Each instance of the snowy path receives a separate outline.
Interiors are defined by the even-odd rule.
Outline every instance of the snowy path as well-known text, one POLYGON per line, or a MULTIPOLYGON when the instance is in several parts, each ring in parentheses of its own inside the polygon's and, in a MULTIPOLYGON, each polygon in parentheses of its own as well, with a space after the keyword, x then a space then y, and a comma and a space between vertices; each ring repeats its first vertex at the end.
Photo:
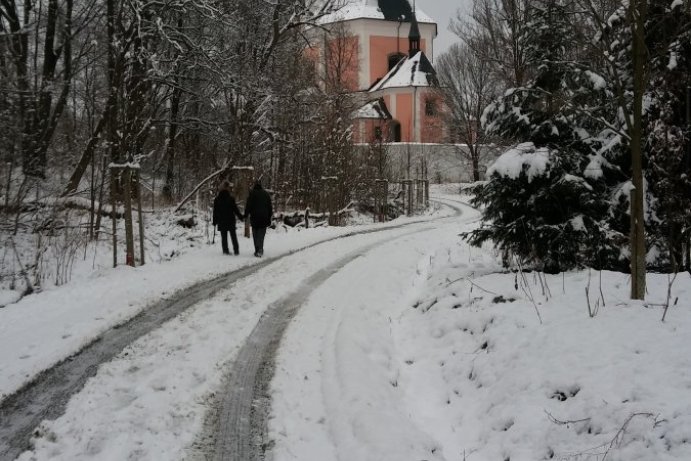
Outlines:
MULTIPOLYGON (((43 409, 28 408, 35 416, 22 419, 3 413, 3 426, 12 426, 12 433, 26 439, 34 427, 34 418, 53 417, 60 413, 71 393, 79 389, 91 374, 98 372, 66 405, 65 414, 56 420, 44 422, 35 433, 33 452, 27 452, 19 459, 121 459, 132 457, 143 459, 179 459, 203 427, 206 408, 214 399, 213 392, 220 386, 224 368, 233 358, 267 307, 276 303, 302 281, 342 258, 378 242, 391 239, 411 230, 380 227, 350 234, 349 238, 323 243, 293 254, 244 269, 233 276, 231 281, 219 279, 186 291, 185 298, 162 307, 160 317, 151 309, 134 321, 132 327, 142 321, 142 328, 115 328, 90 347, 96 350, 90 360, 78 358, 63 363, 71 370, 65 376, 77 375, 52 397, 26 397, 24 403, 47 403, 43 409), (171 311, 171 304, 177 304, 177 311, 171 311), (98 365, 114 356, 115 360, 98 365), (161 328, 153 329, 169 318, 161 328), (107 344, 111 334, 115 342, 107 344), (221 288, 215 297, 210 296, 221 288)), ((12 459, 22 441, 4 448, 1 459, 12 459)), ((46 388, 54 388, 50 375, 46 373, 46 388)), ((16 403, 23 397, 15 397, 11 407, 26 407, 16 403)), ((407 222, 408 227, 413 228, 426 225, 407 222)), ((0 440, 14 440, 5 432, 0 440)))
POLYGON ((33 431, 43 419, 53 419, 61 415, 70 397, 82 388, 87 379, 95 374, 99 365, 112 359, 127 346, 142 336, 152 331, 192 306, 211 297, 227 285, 254 273, 274 261, 268 260, 261 263, 240 269, 234 272, 194 286, 179 293, 172 299, 167 299, 157 303, 125 323, 109 330, 96 340, 68 359, 45 371, 27 387, 9 397, 0 404, 0 459, 13 459, 25 449, 33 431))
POLYGON ((461 202, 453 200, 454 205, 463 208, 463 215, 453 220, 438 222, 436 226, 423 232, 406 235, 378 246, 362 257, 352 261, 315 290, 292 322, 277 354, 275 377, 271 385, 271 414, 269 419, 268 438, 270 442, 268 460, 318 460, 322 461, 353 460, 364 461, 443 460, 439 442, 413 418, 402 389, 398 387, 404 358, 398 357, 400 346, 392 335, 391 327, 405 309, 409 309, 420 287, 426 279, 425 263, 439 246, 447 246, 456 239, 459 231, 477 219, 477 213, 461 202))
MULTIPOLYGON (((269 386, 274 372, 276 354, 283 335, 294 316, 315 290, 350 263, 357 258, 367 260, 369 252, 391 242, 390 237, 375 242, 348 254, 317 272, 307 279, 293 292, 271 306, 262 317, 240 351, 232 369, 230 381, 224 386, 229 392, 222 397, 221 412, 209 439, 215 442, 215 459, 222 461, 250 461, 264 459, 266 449, 270 448, 272 441, 268 436, 267 419, 270 408, 269 386)), ((395 242, 408 235, 432 230, 436 227, 425 226, 397 236, 395 242)), ((462 213, 464 204, 455 200, 445 199, 444 203, 462 213)))
MULTIPOLYGON (((240 351, 232 369, 230 382, 224 387, 229 390, 223 403, 216 436, 216 449, 215 458, 219 460, 246 461, 263 459, 264 455, 263 451, 267 444, 265 425, 269 402, 268 395, 268 387, 272 377, 275 357, 282 335, 292 318, 313 291, 347 264, 383 242, 376 242, 351 253, 318 271, 303 282, 298 289, 272 305, 264 314, 240 351)), ((419 232, 430 228, 423 228, 412 232, 419 232)))
MULTIPOLYGON (((336 239, 352 231, 334 229, 303 232, 290 242, 273 236, 279 258, 262 262, 249 258, 209 258, 209 265, 228 262, 218 273, 241 269, 249 261, 261 265, 242 269, 255 272, 220 284, 216 293, 187 290, 191 305, 124 347, 109 361, 86 368, 93 374, 66 402, 62 416, 33 428, 30 448, 18 460, 148 460, 157 461, 226 459, 248 461, 400 461, 586 459, 621 461, 678 461, 691 459, 691 364, 687 348, 691 340, 691 277, 683 273, 672 288, 665 274, 650 274, 647 302, 629 301, 626 273, 578 271, 555 275, 505 273, 492 247, 471 248, 457 236, 475 226, 478 215, 455 196, 439 200, 464 211, 459 218, 442 213, 383 226, 362 226, 367 232, 336 239), (597 292, 598 315, 592 319, 587 313, 584 286, 597 292), (674 304, 667 322, 660 322, 660 305, 670 291, 674 304)), ((54 332, 48 328, 44 357, 64 353, 67 345, 53 341, 65 322, 54 332)), ((0 324, 0 360, 17 352, 5 347, 19 341, 18 334, 6 341, 0 324)), ((98 324, 88 317, 80 337, 89 338, 98 324)), ((28 324, 49 311, 24 309, 28 324)), ((133 299, 125 290, 111 303, 121 307, 133 299)), ((26 328, 26 350, 39 334, 26 328)), ((0 384, 8 382, 2 372, 8 365, 0 362, 0 384)), ((119 327, 113 333, 127 336, 129 328, 119 327)), ((190 272, 178 275, 175 280, 192 278, 190 272)), ((172 276, 173 270, 149 266, 172 276)), ((0 414, 0 426, 12 419, 0 414)), ((95 304, 96 316, 107 311, 95 304)), ((150 269, 121 273, 139 275, 150 269)))

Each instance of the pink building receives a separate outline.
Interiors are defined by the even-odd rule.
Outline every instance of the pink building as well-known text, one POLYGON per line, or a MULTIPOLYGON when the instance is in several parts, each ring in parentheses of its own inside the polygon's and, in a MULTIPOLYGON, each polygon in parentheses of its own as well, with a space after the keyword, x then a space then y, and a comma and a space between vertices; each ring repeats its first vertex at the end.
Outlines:
POLYGON ((434 20, 418 9, 414 12, 408 0, 351 0, 341 10, 323 19, 322 24, 330 30, 329 34, 320 35, 312 52, 318 54, 322 72, 329 80, 338 81, 343 90, 356 93, 362 106, 354 115, 354 142, 367 143, 381 139, 385 142, 426 143, 442 143, 446 133, 439 113, 444 110, 434 88, 438 85, 433 65, 433 41, 437 34, 437 26, 434 20))

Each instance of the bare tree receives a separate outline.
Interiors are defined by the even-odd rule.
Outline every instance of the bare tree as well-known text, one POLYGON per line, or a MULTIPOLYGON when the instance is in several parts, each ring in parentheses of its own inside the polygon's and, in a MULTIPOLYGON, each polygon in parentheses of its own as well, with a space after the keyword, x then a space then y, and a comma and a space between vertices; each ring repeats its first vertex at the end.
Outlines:
POLYGON ((461 38, 479 59, 490 64, 490 69, 495 79, 502 82, 507 87, 521 87, 528 81, 530 67, 521 38, 525 35, 529 21, 529 8, 531 0, 474 0, 471 21, 464 17, 460 11, 451 25, 452 31, 461 38))
MULTIPOLYGON (((67 104, 75 64, 72 47, 74 35, 73 0, 51 0, 35 2, 9 0, 0 2, 0 51, 3 55, 0 71, 4 74, 2 91, 10 98, 18 120, 16 127, 24 174, 31 176, 44 177, 47 164, 46 155, 60 118, 67 104)), ((90 15, 88 7, 79 11, 90 15)), ((78 21, 88 21, 83 17, 79 17, 78 21)))
POLYGON ((498 93, 498 87, 490 72, 491 64, 480 57, 473 48, 464 43, 458 43, 451 46, 448 51, 440 56, 437 63, 437 72, 440 83, 439 91, 448 109, 449 124, 452 128, 452 141, 459 141, 467 146, 467 150, 461 150, 462 154, 471 163, 474 181, 480 180, 480 166, 487 151, 489 141, 488 136, 480 129, 480 119, 486 106, 498 93))

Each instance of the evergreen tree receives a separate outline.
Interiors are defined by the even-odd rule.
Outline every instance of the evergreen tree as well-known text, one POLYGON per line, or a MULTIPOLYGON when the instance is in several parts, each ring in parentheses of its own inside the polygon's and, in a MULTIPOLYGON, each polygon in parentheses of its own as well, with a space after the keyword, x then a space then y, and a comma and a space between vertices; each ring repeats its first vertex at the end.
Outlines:
POLYGON ((600 77, 577 63, 570 49, 569 37, 573 36, 571 1, 566 0, 539 0, 532 3, 531 22, 522 38, 528 60, 534 68, 533 77, 525 87, 513 88, 486 109, 482 122, 489 132, 524 143, 504 154, 488 172, 489 181, 475 188, 474 206, 483 206, 483 226, 465 236, 476 246, 490 240, 503 250, 505 265, 515 256, 545 271, 553 272, 586 265, 610 266, 619 258, 616 242, 622 238, 609 224, 609 184, 618 169, 602 153, 607 133, 603 133, 593 114, 583 110, 583 106, 604 107, 602 100, 608 97, 600 77))
POLYGON ((665 264, 673 272, 689 262, 684 260, 684 246, 688 246, 691 221, 691 161, 689 153, 689 130, 687 116, 687 88, 691 87, 691 17, 680 3, 671 9, 667 1, 656 1, 651 3, 647 37, 652 56, 651 63, 651 84, 648 94, 649 106, 645 118, 647 163, 646 174, 649 192, 654 198, 653 218, 647 223, 650 242, 660 256, 657 265, 665 264))

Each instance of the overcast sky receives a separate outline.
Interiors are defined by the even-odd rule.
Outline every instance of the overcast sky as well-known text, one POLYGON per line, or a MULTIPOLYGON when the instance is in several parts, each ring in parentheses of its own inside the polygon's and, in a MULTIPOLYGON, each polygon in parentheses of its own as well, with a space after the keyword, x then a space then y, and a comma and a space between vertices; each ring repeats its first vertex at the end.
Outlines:
MULTIPOLYGON (((434 43, 435 47, 434 52, 435 58, 449 47, 453 43, 457 42, 457 37, 447 29, 451 18, 455 17, 457 9, 468 12, 472 4, 472 0, 416 0, 416 6, 430 16, 437 22, 438 28, 438 35, 434 43)), ((410 0, 411 5, 414 2, 410 0)))

